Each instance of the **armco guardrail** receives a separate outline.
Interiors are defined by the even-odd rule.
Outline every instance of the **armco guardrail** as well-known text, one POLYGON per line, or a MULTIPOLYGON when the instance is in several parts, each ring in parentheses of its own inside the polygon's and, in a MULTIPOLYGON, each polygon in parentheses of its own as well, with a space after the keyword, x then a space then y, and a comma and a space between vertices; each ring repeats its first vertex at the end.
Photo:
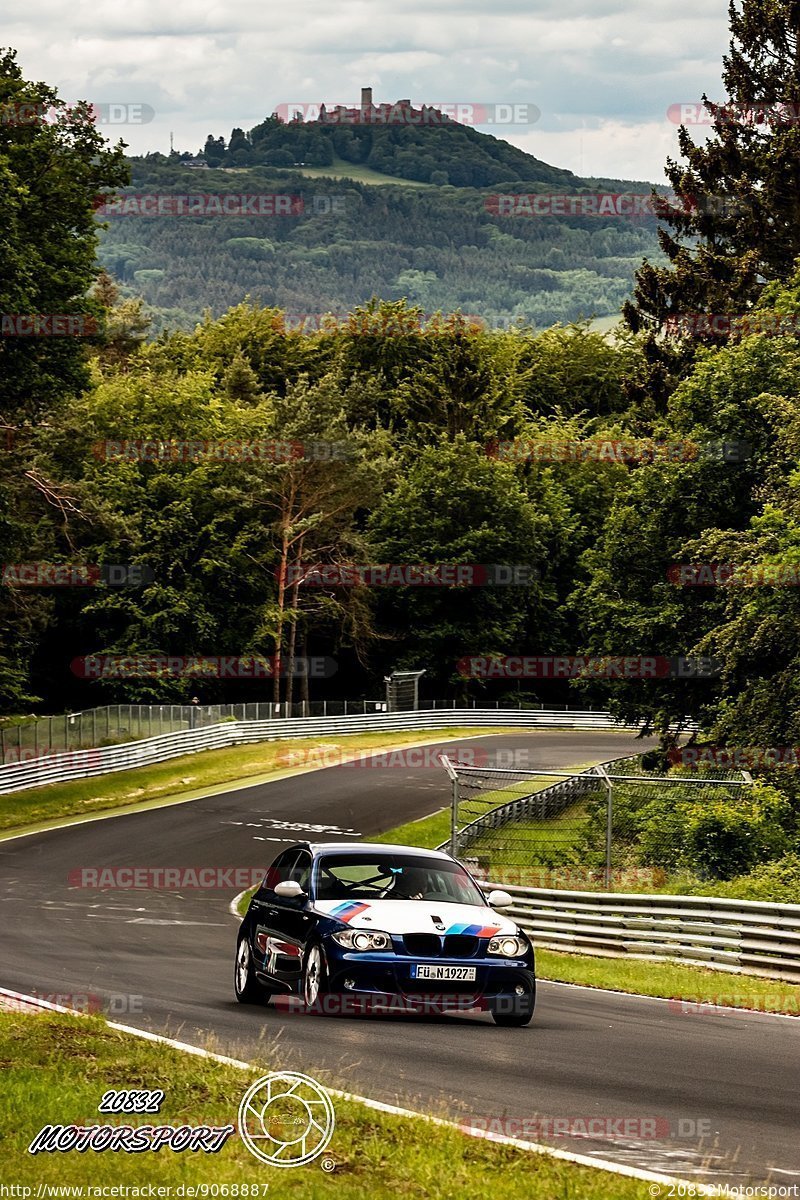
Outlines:
POLYGON ((0 795, 46 784, 100 775, 152 764, 190 753, 261 741, 331 734, 391 731, 421 731, 456 727, 559 728, 582 730, 617 730, 629 728, 613 720, 608 713, 593 711, 551 711, 519 709, 437 709, 340 717, 232 721, 190 730, 183 730, 123 744, 35 757, 0 767, 0 795))
POLYGON ((672 960, 797 983, 800 979, 800 905, 744 901, 701 896, 620 894, 549 890, 496 884, 511 894, 515 905, 506 911, 529 933, 537 947, 607 956, 672 960))
MULTIPOLYGON (((229 704, 142 704, 122 703, 57 715, 18 720, 0 718, 0 765, 63 752, 117 744, 215 725, 233 719, 240 721, 260 721, 276 719, 363 716, 385 712, 405 711, 405 706, 392 706, 384 699, 362 699, 338 699, 306 700, 290 704, 286 702, 252 701, 229 704)), ((424 701, 419 707, 432 710, 473 709, 479 707, 476 702, 433 700, 424 701)), ((520 701, 516 703, 495 701, 493 707, 498 711, 526 709, 544 711, 546 705, 520 701)), ((484 702, 482 708, 492 707, 484 702)))

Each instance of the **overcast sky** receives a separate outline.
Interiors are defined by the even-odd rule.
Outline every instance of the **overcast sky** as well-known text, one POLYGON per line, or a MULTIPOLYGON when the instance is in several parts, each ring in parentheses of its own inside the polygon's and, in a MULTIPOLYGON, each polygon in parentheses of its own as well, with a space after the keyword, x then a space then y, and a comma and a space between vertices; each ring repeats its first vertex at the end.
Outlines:
POLYGON ((355 103, 363 85, 373 85, 375 102, 410 97, 414 103, 531 103, 542 112, 535 124, 503 126, 497 133, 543 160, 585 174, 662 182, 665 156, 676 153, 676 126, 666 115, 671 105, 721 97, 720 67, 728 41, 726 0, 512 0, 333 0, 302 0, 272 5, 252 0, 233 5, 190 0, 103 0, 72 7, 59 0, 28 0, 5 11, 1 41, 17 49, 24 75, 54 84, 65 99, 147 105, 156 113, 148 124, 103 128, 124 138, 133 153, 169 149, 169 134, 174 131, 176 149, 198 150, 209 132, 227 137, 235 124, 249 129, 284 102, 355 103))

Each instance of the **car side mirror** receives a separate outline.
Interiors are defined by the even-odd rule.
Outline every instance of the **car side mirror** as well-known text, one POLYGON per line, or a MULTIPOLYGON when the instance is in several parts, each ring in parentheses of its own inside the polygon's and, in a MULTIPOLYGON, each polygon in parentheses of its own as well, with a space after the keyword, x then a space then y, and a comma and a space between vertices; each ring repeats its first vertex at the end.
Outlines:
POLYGON ((490 892, 487 898, 487 903, 489 907, 496 909, 510 907, 513 903, 513 899, 509 893, 503 890, 498 889, 490 892))
POLYGON ((306 895, 300 884, 294 880, 287 880, 277 883, 274 889, 275 894, 278 898, 289 900, 298 899, 306 895))

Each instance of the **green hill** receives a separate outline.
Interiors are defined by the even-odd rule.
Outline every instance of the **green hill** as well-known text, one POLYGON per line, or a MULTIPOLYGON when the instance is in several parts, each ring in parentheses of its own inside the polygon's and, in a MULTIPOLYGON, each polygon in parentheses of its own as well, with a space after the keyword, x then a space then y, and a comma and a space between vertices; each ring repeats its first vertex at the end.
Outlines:
MULTIPOLYGON (((434 123, 367 124, 293 120, 286 122, 273 115, 246 133, 236 127, 228 140, 209 136, 202 154, 210 167, 231 167, 332 168, 340 161, 355 167, 365 167, 384 175, 426 183, 464 187, 486 187, 519 181, 565 187, 581 182, 572 172, 553 167, 503 140, 438 115, 434 123)), ((408 115, 425 116, 425 110, 408 109, 408 115)))
POLYGON ((281 307, 312 328, 319 314, 346 312, 376 296, 389 300, 407 298, 428 312, 461 310, 503 327, 517 321, 538 327, 585 318, 615 319, 643 256, 660 260, 653 219, 628 219, 618 216, 505 216, 491 197, 499 193, 649 192, 651 184, 616 180, 587 180, 543 162, 497 138, 451 122, 429 127, 332 126, 319 122, 283 122, 272 116, 247 134, 235 129, 229 140, 209 138, 202 157, 154 154, 132 160, 132 193, 183 195, 188 193, 258 195, 275 192, 294 196, 291 215, 111 215, 101 238, 100 261, 129 294, 142 294, 153 313, 155 328, 192 326, 206 308, 217 316, 247 296, 262 304, 281 307))

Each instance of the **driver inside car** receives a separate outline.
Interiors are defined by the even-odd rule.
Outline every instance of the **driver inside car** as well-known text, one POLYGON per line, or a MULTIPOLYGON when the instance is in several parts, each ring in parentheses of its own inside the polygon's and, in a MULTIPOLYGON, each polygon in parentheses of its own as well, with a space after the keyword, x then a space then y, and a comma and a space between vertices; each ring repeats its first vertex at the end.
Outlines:
POLYGON ((427 899, 427 893, 431 891, 431 880, 427 871, 419 868, 404 868, 399 872, 395 873, 394 881, 390 891, 386 893, 386 898, 390 899, 395 897, 399 899, 422 900, 427 899))

